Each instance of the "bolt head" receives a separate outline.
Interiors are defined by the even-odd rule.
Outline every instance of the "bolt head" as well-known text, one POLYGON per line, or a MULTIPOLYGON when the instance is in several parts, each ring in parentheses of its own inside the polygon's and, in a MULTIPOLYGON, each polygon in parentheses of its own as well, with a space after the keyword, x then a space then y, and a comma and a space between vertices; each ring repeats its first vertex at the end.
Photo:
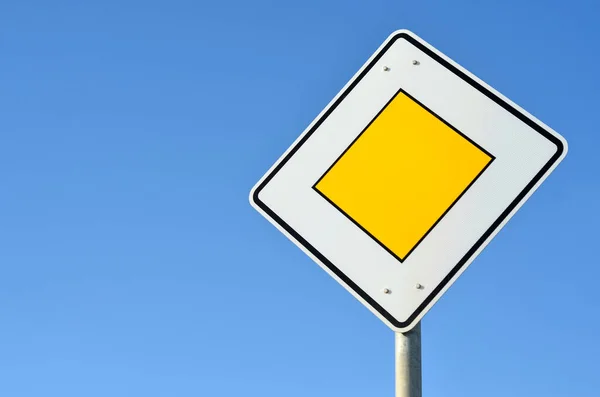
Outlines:
POLYGON ((386 71, 390 71, 390 67, 386 66, 383 66, 383 70, 386 71))
POLYGON ((391 290, 387 288, 384 288, 383 291, 384 294, 390 294, 391 292, 391 290))
POLYGON ((412 63, 414 65, 418 65, 421 63, 417 60, 413 60, 412 63))
POLYGON ((418 283, 416 284, 416 288, 420 290, 425 288, 424 287, 422 284, 418 283))

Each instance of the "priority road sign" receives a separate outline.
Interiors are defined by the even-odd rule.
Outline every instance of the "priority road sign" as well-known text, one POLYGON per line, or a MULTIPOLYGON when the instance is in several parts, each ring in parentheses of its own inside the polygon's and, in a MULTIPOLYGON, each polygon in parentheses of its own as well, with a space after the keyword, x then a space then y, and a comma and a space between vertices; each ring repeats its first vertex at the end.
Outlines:
POLYGON ((567 154, 567 144, 564 138, 411 32, 402 30, 392 34, 332 101, 251 190, 250 201, 256 209, 396 332, 410 331, 567 154))

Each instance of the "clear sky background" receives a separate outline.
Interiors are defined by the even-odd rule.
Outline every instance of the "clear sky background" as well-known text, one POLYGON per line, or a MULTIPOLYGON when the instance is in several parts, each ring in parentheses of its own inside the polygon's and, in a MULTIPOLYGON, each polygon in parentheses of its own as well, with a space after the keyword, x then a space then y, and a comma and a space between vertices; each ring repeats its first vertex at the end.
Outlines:
POLYGON ((423 320, 424 395, 449 397, 562 396, 599 397, 600 305, 598 244, 600 215, 599 115, 600 5, 596 0, 400 1, 305 0, 301 1, 132 1, 5 1, 0 3, 0 393, 12 397, 179 396, 393 396, 393 333, 263 218, 248 203, 248 191, 393 30, 409 28, 565 136, 570 143, 570 154, 423 320))

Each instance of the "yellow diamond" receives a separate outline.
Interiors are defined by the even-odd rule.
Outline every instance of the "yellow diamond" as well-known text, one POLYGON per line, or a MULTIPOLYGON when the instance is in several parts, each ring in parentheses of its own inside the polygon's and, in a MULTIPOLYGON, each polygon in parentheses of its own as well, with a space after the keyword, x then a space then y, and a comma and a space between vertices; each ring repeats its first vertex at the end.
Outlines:
POLYGON ((402 262, 408 256, 491 163, 494 157, 420 104, 405 92, 400 91, 320 179, 313 188, 388 251, 402 262))

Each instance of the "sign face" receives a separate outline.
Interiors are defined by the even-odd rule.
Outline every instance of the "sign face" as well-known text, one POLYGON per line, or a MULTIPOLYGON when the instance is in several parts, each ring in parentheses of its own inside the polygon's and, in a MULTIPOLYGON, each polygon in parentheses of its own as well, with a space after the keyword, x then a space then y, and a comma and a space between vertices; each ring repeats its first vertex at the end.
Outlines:
POLYGON ((281 231, 395 331, 406 332, 415 325, 566 155, 567 143, 562 137, 409 31, 402 30, 391 35, 381 47, 255 186, 250 195, 251 204, 281 231))

